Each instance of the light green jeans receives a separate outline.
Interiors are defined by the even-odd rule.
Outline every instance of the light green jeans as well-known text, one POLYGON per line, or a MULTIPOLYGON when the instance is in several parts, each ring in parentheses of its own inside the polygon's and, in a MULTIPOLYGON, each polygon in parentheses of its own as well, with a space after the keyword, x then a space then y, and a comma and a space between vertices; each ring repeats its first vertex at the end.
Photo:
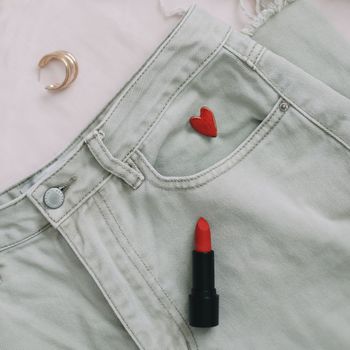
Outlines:
POLYGON ((231 31, 230 27, 193 6, 157 50, 96 118, 59 157, 35 174, 0 195, 0 350, 11 350, 202 349, 348 349, 350 345, 350 239, 348 235, 350 231, 350 100, 340 92, 246 35, 231 31), (216 261, 216 285, 220 300, 219 326, 209 329, 192 328, 188 323, 188 296, 191 286, 191 258, 194 224, 203 215, 211 225, 216 261), (203 104, 211 108, 216 118, 218 137, 208 139, 197 133, 188 124, 189 116, 197 115, 203 104))

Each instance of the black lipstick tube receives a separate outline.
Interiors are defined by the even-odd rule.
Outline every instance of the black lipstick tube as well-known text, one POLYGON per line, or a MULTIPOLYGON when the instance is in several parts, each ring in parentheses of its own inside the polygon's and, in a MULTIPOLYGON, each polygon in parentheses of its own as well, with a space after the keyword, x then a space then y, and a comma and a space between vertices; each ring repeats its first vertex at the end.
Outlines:
POLYGON ((189 296, 189 321, 191 326, 196 327, 213 327, 218 325, 219 315, 219 296, 216 292, 215 286, 214 267, 214 253, 213 249, 208 252, 199 252, 193 249, 192 256, 193 263, 192 266, 192 288, 191 293, 189 296))

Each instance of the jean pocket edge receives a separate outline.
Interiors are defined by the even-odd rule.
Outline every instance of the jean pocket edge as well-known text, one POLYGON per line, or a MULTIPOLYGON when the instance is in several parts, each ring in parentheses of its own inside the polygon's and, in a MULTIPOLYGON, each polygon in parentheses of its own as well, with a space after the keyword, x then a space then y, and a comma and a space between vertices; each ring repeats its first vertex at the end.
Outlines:
POLYGON ((194 174, 181 176, 167 176, 160 174, 148 160, 145 154, 138 148, 131 157, 133 165, 137 167, 144 175, 148 181, 157 187, 169 190, 180 190, 193 189, 207 184, 223 174, 239 163, 251 153, 255 149, 259 146, 259 145, 277 125, 288 110, 289 105, 284 99, 280 97, 264 120, 260 123, 244 141, 229 154, 209 167, 194 174))

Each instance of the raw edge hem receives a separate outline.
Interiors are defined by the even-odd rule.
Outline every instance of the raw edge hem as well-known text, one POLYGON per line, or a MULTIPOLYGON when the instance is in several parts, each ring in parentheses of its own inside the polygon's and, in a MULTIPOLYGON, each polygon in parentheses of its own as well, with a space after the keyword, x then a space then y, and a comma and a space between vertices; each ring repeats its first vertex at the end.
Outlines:
POLYGON ((258 29, 263 25, 272 17, 280 12, 288 5, 296 1, 297 0, 272 0, 271 2, 264 6, 258 14, 254 17, 251 20, 241 31, 241 33, 246 34, 252 37, 258 29))

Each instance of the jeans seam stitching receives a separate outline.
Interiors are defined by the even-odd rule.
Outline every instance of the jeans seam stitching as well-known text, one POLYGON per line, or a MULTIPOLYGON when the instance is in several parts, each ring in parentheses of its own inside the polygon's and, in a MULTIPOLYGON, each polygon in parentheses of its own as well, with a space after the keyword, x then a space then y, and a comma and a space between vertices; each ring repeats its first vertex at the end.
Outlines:
POLYGON ((240 53, 233 48, 227 43, 225 43, 224 48, 230 52, 241 61, 245 63, 247 62, 247 56, 240 53))
POLYGON ((256 68, 257 73, 273 88, 287 101, 300 112, 301 115, 311 123, 318 127, 320 129, 325 132, 349 151, 350 151, 350 146, 343 138, 339 136, 333 131, 326 126, 316 118, 314 116, 307 112, 295 102, 284 93, 286 92, 283 91, 277 86, 269 79, 261 68, 256 68))
MULTIPOLYGON (((54 172, 48 177, 44 179, 43 180, 39 185, 43 183, 48 181, 49 180, 61 170, 74 159, 76 158, 79 153, 83 150, 84 143, 82 143, 77 151, 75 152, 73 156, 72 156, 68 159, 54 172)), ((33 194, 37 191, 35 190, 34 189, 33 194)))
MULTIPOLYGON (((134 247, 129 240, 120 225, 119 222, 113 213, 107 201, 102 195, 103 194, 99 193, 101 199, 105 204, 105 205, 119 228, 122 234, 131 248, 140 260, 142 264, 145 268, 151 275, 156 283, 160 288, 168 300, 174 307, 181 317, 182 319, 185 323, 187 327, 185 327, 189 330, 196 345, 196 349, 198 349, 198 345, 196 341, 193 333, 190 327, 187 326, 187 322, 182 314, 178 309, 174 302, 160 284, 158 280, 154 275, 149 266, 147 265, 134 247)), ((181 329, 177 323, 174 317, 168 312, 169 314, 177 325, 181 332, 185 337, 185 339, 187 338, 183 333, 181 329)), ((160 301, 156 294, 153 292, 156 296, 159 301, 160 301)), ((115 236, 114 232, 112 231, 114 236, 115 236)), ((166 309, 165 305, 163 305, 165 308, 166 309)))
MULTIPOLYGON (((99 185, 109 177, 112 175, 109 173, 104 177, 95 185, 87 192, 85 192, 84 196, 75 204, 66 211, 59 217, 56 219, 52 217, 49 210, 46 210, 44 209, 45 212, 48 216, 53 222, 57 223, 61 221, 68 215, 76 209, 80 204, 82 202, 96 189, 99 185)), ((37 202, 40 207, 42 207, 42 206, 38 200, 33 195, 34 200, 37 202)))
POLYGON ((188 20, 193 10, 193 8, 184 19, 168 39, 168 40, 161 49, 153 58, 149 63, 147 67, 143 70, 134 82, 129 87, 123 96, 109 113, 109 115, 106 119, 101 122, 101 126, 106 124, 108 121, 112 116, 114 112, 119 106, 122 102, 129 94, 133 89, 134 87, 147 71, 151 68, 154 63, 162 53, 173 41, 176 36, 188 20))
MULTIPOLYGON (((128 257, 134 267, 142 277, 151 290, 153 294, 159 302, 175 324, 178 329, 183 336, 185 340, 188 338, 181 328, 162 300, 158 296, 153 288, 153 286, 149 283, 128 253, 121 243, 120 245, 119 240, 115 234, 114 231, 100 206, 97 202, 96 198, 94 198, 96 204, 97 204, 98 208, 111 232, 114 238, 118 243, 128 257)), ((130 244, 128 239, 124 233, 118 222, 104 199, 101 193, 98 193, 105 205, 109 213, 113 218, 115 222, 119 228, 122 234, 135 254, 139 257, 132 245, 130 244)), ((141 260, 143 264, 143 260, 141 259, 141 260)), ((198 349, 198 345, 196 348, 198 349)))
MULTIPOLYGON (((129 185, 133 188, 135 188, 133 184, 129 183, 129 180, 127 181, 119 175, 109 166, 104 164, 103 166, 101 163, 102 168, 103 168, 110 173, 117 177, 122 179, 123 180, 129 185)), ((88 146, 93 156, 97 159, 99 158, 96 152, 91 145, 88 144, 88 146)), ((103 150, 103 153, 104 151, 107 157, 108 157, 108 154, 103 150)), ((119 165, 116 161, 115 164, 119 165)), ((108 159, 112 161, 114 160, 112 160, 108 158, 108 159)), ((128 171, 126 168, 125 170, 128 172, 128 171)))
POLYGON ((59 218, 57 219, 57 223, 61 222, 71 213, 79 207, 82 202, 86 200, 86 198, 90 195, 95 191, 97 191, 101 184, 108 181, 108 180, 112 175, 113 174, 109 173, 104 177, 93 187, 85 195, 74 205, 59 218))
MULTIPOLYGON (((130 175, 134 178, 130 181, 129 179, 127 180, 123 178, 119 175, 114 173, 112 167, 106 167, 106 170, 112 173, 116 176, 123 179, 126 182, 134 189, 136 189, 142 182, 143 178, 144 177, 139 174, 136 171, 120 160, 116 158, 111 154, 108 154, 105 146, 100 139, 97 138, 97 141, 101 149, 109 160, 114 164, 121 167, 124 170, 130 175), (135 180, 136 177, 136 182, 135 180)), ((89 149, 92 153, 95 158, 98 159, 98 155, 92 146, 87 142, 89 149)), ((100 165, 104 167, 102 164, 100 165)))
POLYGON ((256 70, 256 67, 258 62, 261 58, 265 48, 262 45, 260 49, 257 53, 254 61, 252 65, 253 70, 256 70))
POLYGON ((257 56, 256 61, 255 61, 253 69, 255 70, 257 69, 257 65, 260 61, 262 57, 266 51, 266 49, 267 48, 263 47, 262 48, 257 56))
POLYGON ((280 118, 276 121, 266 134, 241 158, 236 159, 234 162, 232 158, 227 161, 232 161, 232 164, 218 174, 199 184, 195 185, 191 185, 184 187, 169 187, 173 184, 178 183, 184 183, 194 181, 198 179, 198 178, 193 179, 189 180, 177 181, 171 181, 173 180, 168 181, 161 179, 150 169, 148 165, 144 163, 149 169, 153 175, 158 181, 155 181, 149 178, 148 180, 157 187, 168 191, 171 190, 183 190, 181 191, 189 190, 193 190, 203 186, 221 176, 227 172, 243 160, 258 146, 261 141, 263 141, 274 128, 280 121, 284 115, 283 113, 280 118))
POLYGON ((211 62, 211 58, 214 58, 216 54, 219 50, 227 41, 228 37, 232 30, 230 27, 225 34, 223 38, 215 48, 203 59, 191 73, 189 73, 185 80, 181 83, 165 102, 162 108, 157 115, 149 124, 147 128, 144 133, 140 136, 134 145, 122 159, 127 160, 144 141, 148 138, 151 133, 152 129, 156 126, 163 117, 163 113, 166 109, 171 101, 185 88, 186 84, 194 78, 205 66, 211 62))
POLYGON ((6 203, 2 206, 1 204, 0 207, 0 213, 2 210, 6 210, 6 209, 16 205, 20 203, 27 198, 25 194, 22 194, 22 195, 15 198, 7 203, 6 203))
POLYGON ((249 52, 247 56, 245 56, 246 61, 249 62, 250 57, 254 50, 257 45, 258 45, 257 42, 255 42, 249 52))
POLYGON ((74 252, 79 256, 81 261, 85 263, 82 264, 85 265, 88 269, 88 271, 93 277, 97 283, 99 287, 103 291, 110 302, 113 306, 118 312, 120 317, 127 327, 132 335, 137 339, 140 346, 143 350, 147 350, 141 345, 141 343, 127 322, 121 314, 120 311, 111 298, 108 291, 104 288, 101 282, 87 261, 83 257, 75 246, 74 244, 65 230, 61 227, 60 226, 60 230, 65 234, 66 241, 67 239, 69 243, 70 241, 70 245, 75 247, 74 252))
POLYGON ((0 253, 4 252, 16 247, 29 241, 34 238, 40 234, 44 232, 52 226, 49 224, 47 224, 42 227, 42 228, 31 234, 13 243, 8 244, 0 247, 0 253))
MULTIPOLYGON (((338 136, 336 132, 333 131, 308 112, 307 112, 295 102, 285 94, 285 90, 280 88, 269 79, 261 67, 255 66, 255 70, 258 75, 263 79, 281 96, 294 107, 298 110, 303 117, 323 131, 329 134, 329 136, 339 143, 345 148, 350 151, 350 145, 342 137, 338 136)), ((224 47, 234 55, 241 60, 246 60, 246 56, 242 55, 234 49, 228 44, 225 44, 224 47)), ((259 60, 259 62, 262 56, 266 51, 265 47, 261 54, 259 60)))
MULTIPOLYGON (((234 163, 223 171, 217 175, 198 185, 190 186, 186 188, 172 188, 175 189, 191 189, 203 186, 217 177, 225 173, 234 166, 243 160, 249 154, 266 138, 279 122, 285 114, 285 111, 272 125, 267 128, 269 129, 265 131, 265 135, 258 139, 253 146, 251 145, 252 139, 263 132, 263 127, 259 129, 256 133, 254 133, 246 140, 245 144, 240 146, 232 152, 224 162, 220 163, 204 172, 188 179, 175 179, 177 178, 170 179, 162 178, 159 174, 155 172, 151 166, 139 150, 137 151, 137 155, 157 180, 158 180, 162 183, 174 184, 177 183, 186 183, 190 182, 195 181, 209 174, 217 169, 222 166, 231 161, 234 163), (250 146, 253 148, 249 149, 241 158, 237 158, 235 163, 234 159, 237 155, 245 150, 250 146)), ((266 121, 265 126, 273 118, 278 111, 278 106, 282 99, 279 99, 271 113, 266 121)), ((157 183, 161 188, 163 185, 157 183)), ((170 188, 163 186, 166 190, 170 188)), ((152 181, 153 185, 157 182, 152 181)))

